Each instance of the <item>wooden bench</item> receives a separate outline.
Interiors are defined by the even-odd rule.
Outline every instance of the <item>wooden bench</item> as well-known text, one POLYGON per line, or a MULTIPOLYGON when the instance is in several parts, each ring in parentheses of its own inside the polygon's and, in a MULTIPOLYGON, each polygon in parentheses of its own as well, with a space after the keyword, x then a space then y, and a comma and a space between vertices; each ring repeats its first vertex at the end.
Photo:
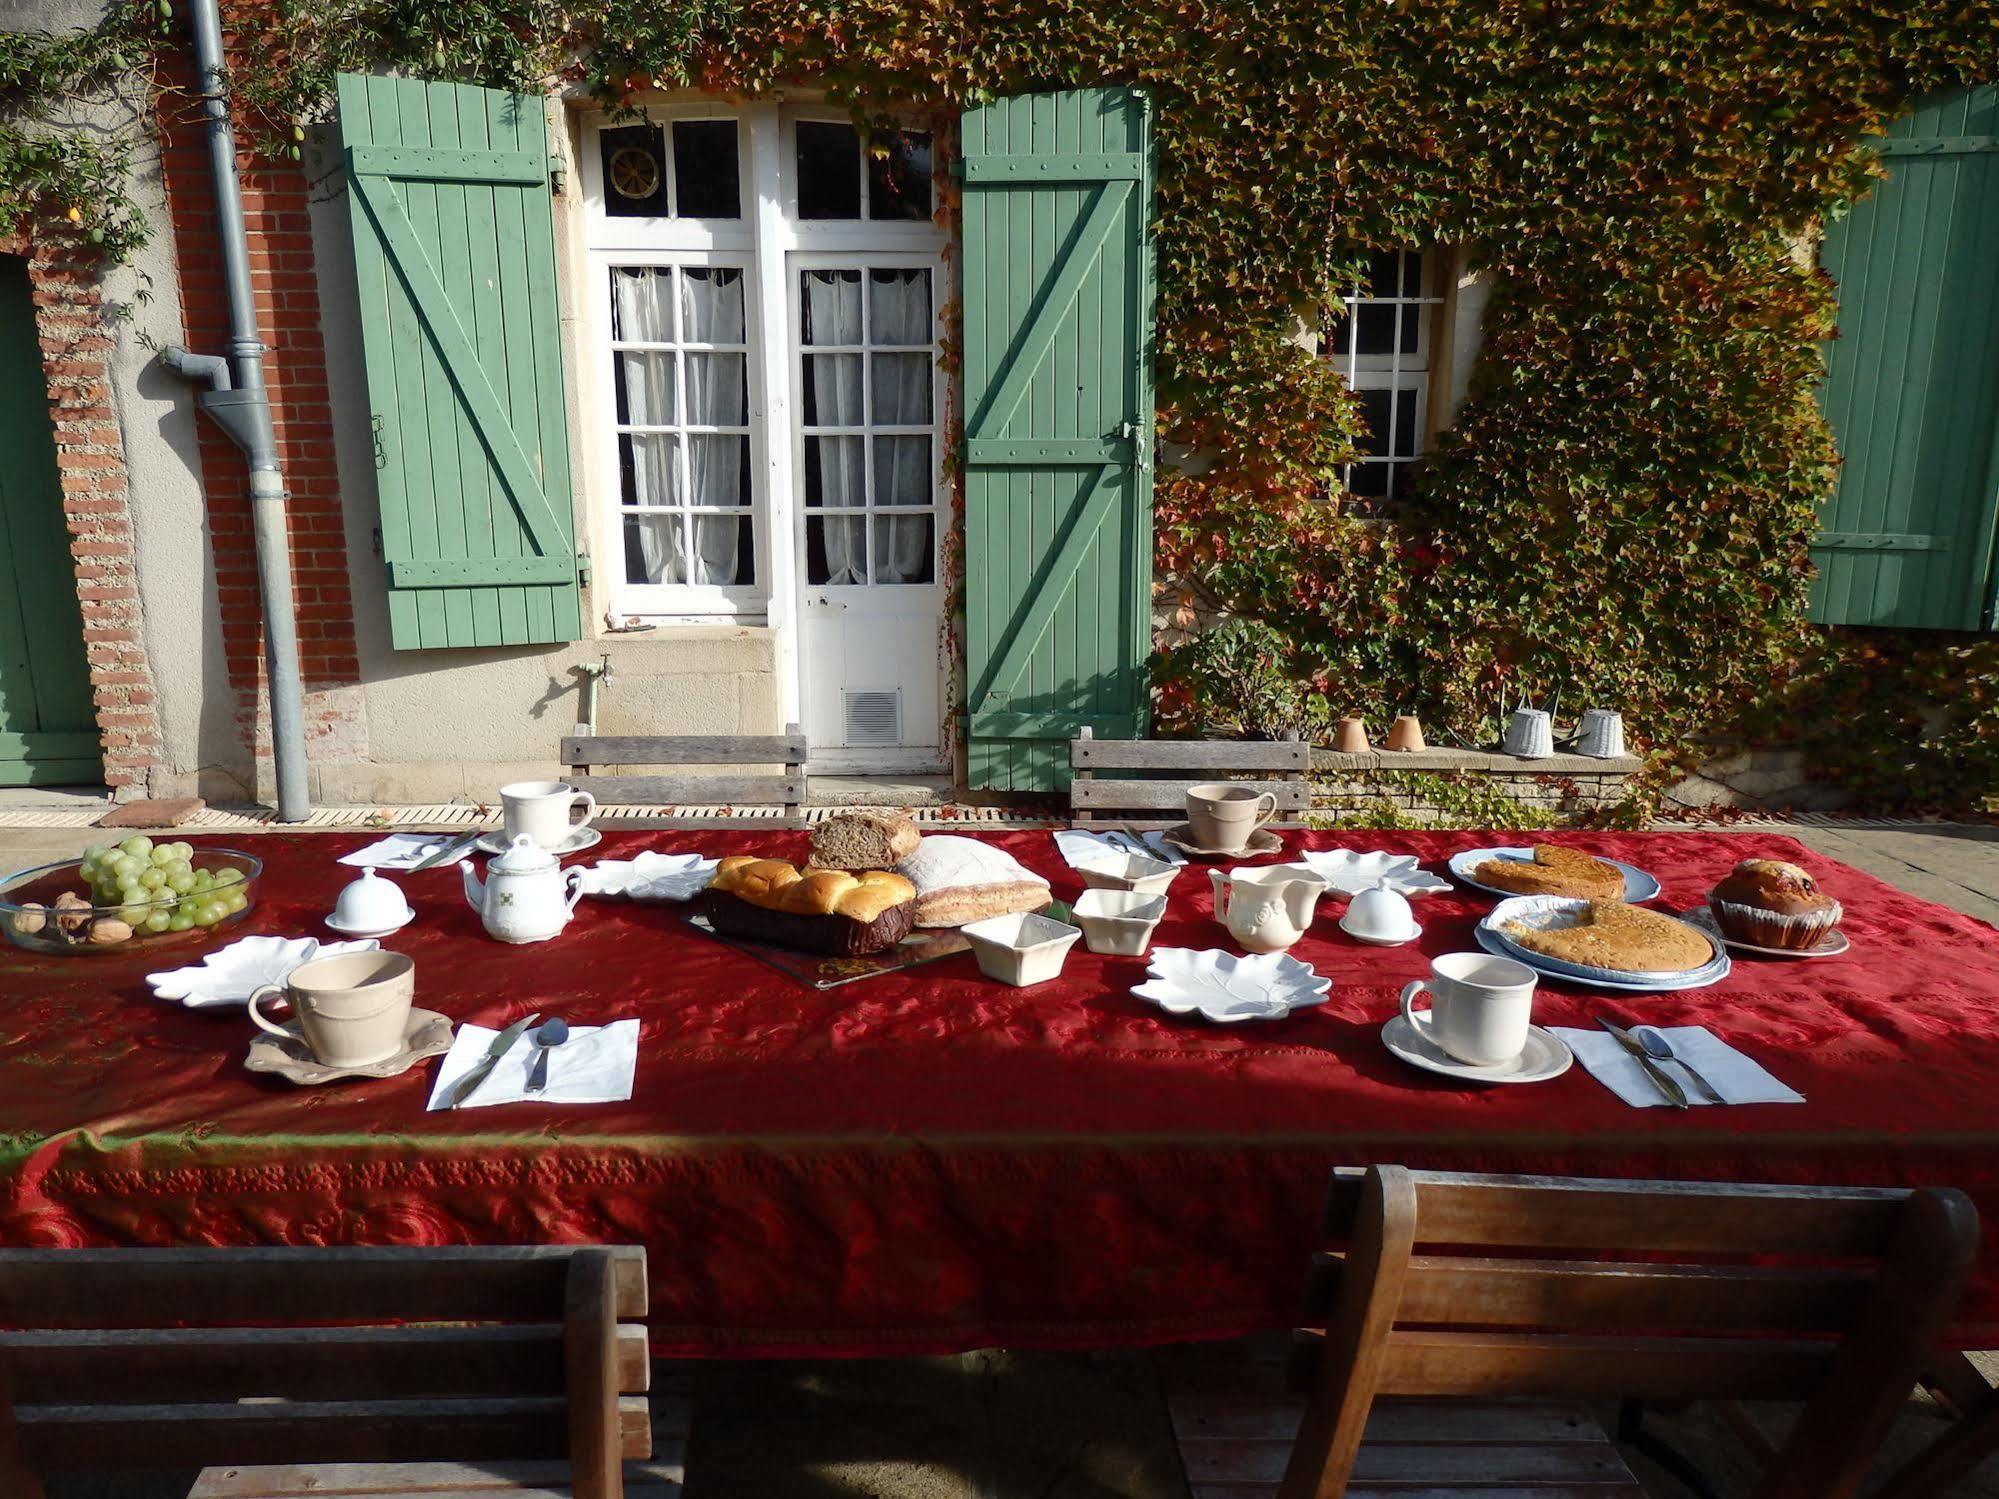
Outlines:
POLYGON ((729 814, 646 820, 647 824, 681 827, 802 826, 807 748, 803 732, 795 723, 778 736, 570 736, 561 741, 561 760, 569 767, 571 784, 605 802, 703 806, 776 805, 784 808, 781 818, 752 818, 729 814), (651 775, 593 775, 591 766, 756 766, 782 764, 782 774, 715 773, 651 775))
POLYGON ((1608 1495, 1633 1493, 1629 1472, 1609 1467, 1599 1432, 1550 1430, 1547 1408, 1492 1407, 1494 1397, 1683 1401, 1703 1398, 1802 1401, 1805 1408, 1755 1488, 1756 1499, 1814 1499, 1853 1494, 1946 1327, 1977 1249, 1978 1215, 1963 1194, 1464 1175, 1379 1167, 1336 1174, 1308 1290, 1308 1326, 1297 1335, 1293 1374, 1311 1393, 1288 1401, 1273 1392, 1238 1402, 1225 1425, 1184 1401, 1173 1412, 1195 1499, 1274 1494, 1283 1499, 1332 1499, 1382 1484, 1422 1484, 1426 1493, 1505 1493, 1536 1482, 1608 1495), (1381 1397, 1452 1397, 1475 1402, 1453 1436, 1450 1406, 1395 1412, 1381 1397))
POLYGON ((1070 745, 1072 821, 1082 827, 1105 817, 1135 827, 1169 827, 1184 821, 1185 793, 1189 787, 1211 782, 1239 782, 1276 798, 1275 825, 1294 826, 1311 805, 1311 746, 1301 741, 1218 741, 1098 740, 1087 725, 1070 745), (1098 779, 1097 771, 1133 772, 1137 775, 1098 779))
POLYGON ((645 1467, 653 1452, 649 1410, 644 1251, 636 1248, 0 1250, 0 1460, 0 1492, 12 1499, 40 1499, 39 1473, 63 1470, 207 1467, 194 1492, 205 1499, 340 1493, 528 1493, 548 1499, 566 1474, 576 1499, 669 1499, 679 1493, 679 1467, 645 1467))

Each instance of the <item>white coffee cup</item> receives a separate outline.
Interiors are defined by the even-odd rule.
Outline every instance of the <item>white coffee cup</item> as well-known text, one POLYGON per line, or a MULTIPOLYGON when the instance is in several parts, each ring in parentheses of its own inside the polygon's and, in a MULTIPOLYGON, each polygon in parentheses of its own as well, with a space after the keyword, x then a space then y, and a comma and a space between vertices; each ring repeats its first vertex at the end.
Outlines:
POLYGON ((555 850, 579 828, 588 824, 596 812, 595 796, 558 781, 523 781, 501 787, 505 836, 508 842, 524 834, 545 850, 555 850), (572 820, 572 812, 580 803, 583 815, 572 820))
POLYGON ((250 1019, 261 1029, 283 1038, 302 1039, 316 1060, 331 1067, 361 1067, 385 1060, 403 1050, 413 998, 414 962, 405 954, 377 950, 346 953, 310 961, 293 970, 282 985, 265 984, 254 991, 247 1002, 250 1019), (287 1027, 261 1013, 265 1002, 289 1002, 295 1020, 287 1027))
POLYGON ((1410 982, 1401 993, 1401 1015, 1416 1034, 1464 1063, 1493 1068, 1517 1058, 1525 1047, 1536 983, 1536 973, 1519 962, 1482 953, 1444 954, 1433 961, 1430 976, 1410 982), (1419 1018, 1412 1005, 1416 995, 1427 992, 1432 999, 1429 1014, 1419 1018))

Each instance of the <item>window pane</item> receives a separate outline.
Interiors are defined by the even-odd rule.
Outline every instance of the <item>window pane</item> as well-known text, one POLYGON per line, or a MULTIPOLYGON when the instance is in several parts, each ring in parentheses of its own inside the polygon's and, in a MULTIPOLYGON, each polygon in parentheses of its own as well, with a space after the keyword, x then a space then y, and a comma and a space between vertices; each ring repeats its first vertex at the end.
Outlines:
POLYGON ((688 423, 697 426, 738 426, 746 423, 746 355, 690 352, 685 355, 688 423))
POLYGON ((625 550, 626 582, 636 584, 672 584, 687 582, 682 519, 678 516, 646 517, 626 514, 623 524, 625 550))
POLYGON ((749 517, 736 515, 698 516, 693 519, 694 551, 690 560, 691 582, 712 586, 744 586, 754 582, 754 565, 749 517))
POLYGON ((680 498, 678 455, 678 437, 673 434, 645 434, 623 433, 619 435, 622 500, 625 504, 651 507, 678 505, 680 498))
POLYGON ((1362 293, 1366 297, 1394 297, 1399 295, 1401 251, 1378 252, 1370 256, 1362 293))
POLYGON ((1383 498, 1388 496, 1393 465, 1383 462, 1357 463, 1351 466, 1346 486, 1351 493, 1362 498, 1383 498))
POLYGON ((873 345, 931 345, 932 337, 929 271, 920 269, 901 270, 879 269, 870 272, 870 340, 873 345))
POLYGON ((857 427, 863 425, 862 396, 862 357, 857 354, 808 354, 804 356, 803 403, 803 423, 807 426, 857 427))
POLYGON ((809 345, 858 345, 861 341, 861 273, 856 270, 843 271, 806 271, 801 278, 801 314, 803 342, 809 345))
POLYGON ((749 505, 749 440, 747 434, 733 435, 693 434, 688 437, 689 503, 694 506, 734 507, 749 505))
POLYGON ((646 352, 616 351, 613 355, 615 369, 616 403, 616 420, 619 425, 670 425, 676 422, 676 409, 674 355, 670 352, 646 352))
POLYGON ((1393 305, 1363 305, 1355 311, 1354 318, 1358 341, 1358 353, 1363 356, 1388 354, 1395 349, 1398 306, 1393 305))
POLYGON ((1405 297, 1418 297, 1423 295, 1423 254, 1419 251, 1405 251, 1402 255, 1402 290, 1400 294, 1405 297))
POLYGON ((672 125, 677 213, 683 218, 741 218, 738 140, 735 120, 679 120, 672 125))
POLYGON ((741 270, 688 268, 681 271, 682 339, 689 343, 742 344, 747 341, 744 305, 744 279, 741 270))
POLYGON ((931 361, 927 354, 877 354, 872 357, 872 424, 878 426, 907 425, 928 425, 931 419, 931 361))
POLYGON ((860 437, 829 437, 809 436, 804 440, 805 502, 808 507, 857 508, 866 505, 864 464, 865 440, 860 437))
POLYGON ((869 182, 869 217, 878 220, 928 220, 931 216, 931 186, 932 152, 930 135, 922 132, 878 132, 871 137, 868 153, 869 182))
POLYGON ((813 514, 806 519, 806 566, 808 583, 819 585, 857 584, 866 582, 864 520, 859 517, 834 517, 813 514))
POLYGON ((1411 388, 1395 392, 1395 408, 1396 414, 1391 449, 1395 456, 1413 458, 1418 453, 1417 408, 1417 392, 1411 388))
POLYGON ((931 439, 926 436, 878 436, 874 442, 875 483, 874 503, 879 506, 931 506, 935 499, 931 458, 931 439))
POLYGON ((861 213, 860 161, 861 153, 859 134, 851 124, 800 121, 796 126, 796 178, 801 219, 858 219, 861 213))
POLYGON ((612 337, 620 342, 673 343, 675 339, 671 293, 671 271, 664 268, 618 267, 611 270, 612 306, 612 337))
POLYGON ((599 138, 606 215, 613 216, 667 216, 670 212, 662 135, 659 126, 644 124, 601 130, 599 138))
POLYGON ((1385 454, 1389 424, 1391 391, 1384 389, 1363 389, 1356 392, 1360 402, 1364 429, 1356 438, 1360 452, 1372 456, 1385 454))
POLYGON ((876 516, 873 521, 873 579, 878 584, 923 584, 933 581, 932 516, 924 515, 876 516))

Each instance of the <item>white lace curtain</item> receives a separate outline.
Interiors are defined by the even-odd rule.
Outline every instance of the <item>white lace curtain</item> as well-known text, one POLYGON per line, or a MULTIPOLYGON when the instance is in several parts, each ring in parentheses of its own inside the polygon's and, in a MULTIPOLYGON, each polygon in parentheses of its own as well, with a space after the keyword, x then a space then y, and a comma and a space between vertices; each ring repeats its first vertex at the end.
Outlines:
MULTIPOLYGON (((670 516, 627 516, 628 536, 635 532, 636 556, 629 556, 633 582, 732 585, 753 582, 753 570, 742 553, 740 514, 702 514, 711 507, 740 508, 748 442, 744 433, 630 433, 626 505, 677 512, 670 516), (680 512, 691 507, 691 555, 680 512), (686 490, 681 487, 681 445, 686 447, 686 490)), ((739 270, 614 270, 614 337, 624 341, 671 344, 745 344, 743 278, 739 270), (679 285, 679 324, 675 327, 672 286, 679 285)), ((741 427, 746 424, 745 354, 684 349, 679 355, 669 351, 621 351, 619 361, 626 422, 638 426, 741 427), (684 382, 685 414, 681 417, 675 397, 676 360, 684 382)))

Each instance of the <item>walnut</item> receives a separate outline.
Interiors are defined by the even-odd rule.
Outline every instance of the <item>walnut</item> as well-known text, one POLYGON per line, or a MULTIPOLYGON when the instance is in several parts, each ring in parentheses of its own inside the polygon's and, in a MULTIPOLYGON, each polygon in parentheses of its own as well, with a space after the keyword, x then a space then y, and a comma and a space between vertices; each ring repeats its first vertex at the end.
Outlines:
POLYGON ((47 908, 40 903, 30 902, 22 905, 11 920, 12 931, 21 935, 33 935, 44 930, 48 919, 47 908))
POLYGON ((107 946, 128 941, 133 935, 133 928, 124 921, 110 917, 99 917, 91 922, 88 929, 88 939, 93 945, 107 946))

